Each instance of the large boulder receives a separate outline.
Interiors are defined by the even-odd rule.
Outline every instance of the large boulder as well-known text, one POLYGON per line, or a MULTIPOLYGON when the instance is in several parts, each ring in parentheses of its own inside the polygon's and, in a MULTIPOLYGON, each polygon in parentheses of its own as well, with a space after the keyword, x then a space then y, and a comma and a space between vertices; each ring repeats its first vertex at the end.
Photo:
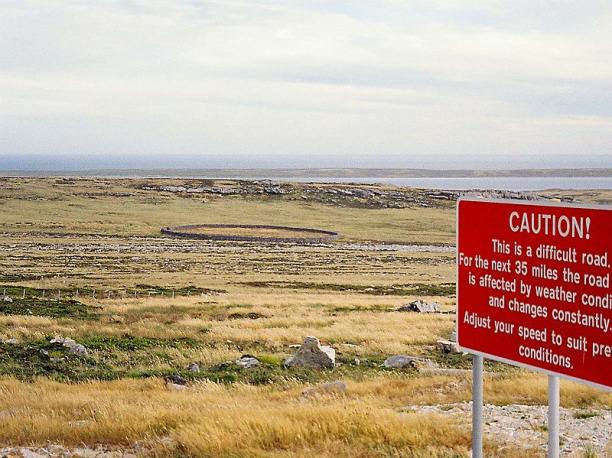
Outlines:
POLYGON ((335 367, 335 350, 328 346, 321 346, 319 341, 316 337, 308 336, 293 357, 289 358, 285 361, 285 366, 290 367, 323 368, 331 368, 335 367))

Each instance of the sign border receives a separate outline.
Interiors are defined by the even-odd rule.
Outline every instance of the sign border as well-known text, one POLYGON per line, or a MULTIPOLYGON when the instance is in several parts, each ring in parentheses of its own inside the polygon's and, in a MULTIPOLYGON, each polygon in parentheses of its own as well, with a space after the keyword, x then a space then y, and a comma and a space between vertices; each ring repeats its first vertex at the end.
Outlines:
POLYGON ((457 299, 456 322, 455 330, 458 344, 460 350, 464 350, 471 354, 481 356, 485 358, 545 374, 549 376, 555 376, 572 381, 588 385, 605 391, 612 392, 612 387, 593 382, 550 370, 515 361, 465 347, 459 346, 459 290, 460 286, 459 277, 459 214, 460 203, 464 201, 469 202, 501 203, 510 204, 558 207, 569 207, 587 209, 612 211, 612 206, 596 204, 578 204, 562 202, 551 202, 536 200, 528 200, 493 198, 482 198, 475 196, 461 196, 457 199, 456 210, 456 295, 457 299))

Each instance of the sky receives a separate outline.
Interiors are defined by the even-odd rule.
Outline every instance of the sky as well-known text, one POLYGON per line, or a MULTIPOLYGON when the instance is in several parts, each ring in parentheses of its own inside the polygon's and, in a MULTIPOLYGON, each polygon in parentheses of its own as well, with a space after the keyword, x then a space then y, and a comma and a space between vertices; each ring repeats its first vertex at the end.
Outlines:
POLYGON ((42 169, 193 167, 392 167, 431 168, 608 167, 612 167, 612 1, 524 0, 335 1, 147 0, 0 0, 0 169, 42 169))

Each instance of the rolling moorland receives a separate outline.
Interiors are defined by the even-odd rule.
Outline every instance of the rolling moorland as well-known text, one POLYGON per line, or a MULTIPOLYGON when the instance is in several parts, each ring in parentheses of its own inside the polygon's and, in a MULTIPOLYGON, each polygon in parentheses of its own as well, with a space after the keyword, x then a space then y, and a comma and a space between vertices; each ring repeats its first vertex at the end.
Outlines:
MULTIPOLYGON (((454 327, 455 287, 455 192, 418 190, 375 185, 277 183, 261 181, 162 179, 45 178, 0 178, 0 453, 19 457, 24 448, 67 456, 110 456, 130 453, 139 456, 310 456, 361 457, 371 456, 456 457, 469 455, 470 435, 467 415, 455 413, 470 397, 470 355, 440 352, 435 341, 450 338, 454 327), (291 244, 177 239, 160 234, 161 226, 200 224, 260 224, 309 227, 339 232, 341 238, 326 244, 291 244), (283 363, 309 335, 337 350, 334 369, 287 368, 283 363), (415 299, 438 302, 442 313, 425 314, 396 311, 401 306, 415 299), (391 355, 413 355, 418 363, 402 369, 385 367, 383 363, 391 355), (244 355, 257 359, 259 365, 248 368, 238 363, 244 355), (58 337, 74 339, 78 352, 53 339, 58 337)), ((568 456, 610 456, 612 449, 605 427, 612 406, 612 394, 563 380, 560 399, 574 427, 562 432, 568 456), (571 436, 574 430, 596 430, 603 424, 603 440, 596 444, 571 436)), ((499 363, 486 362, 485 401, 498 409, 546 405, 546 377, 499 363)), ((484 447, 486 456, 518 457, 541 456, 546 424, 532 419, 526 428, 535 440, 525 441, 489 430, 484 447)), ((612 191, 552 191, 543 192, 540 198, 611 204, 612 191)))

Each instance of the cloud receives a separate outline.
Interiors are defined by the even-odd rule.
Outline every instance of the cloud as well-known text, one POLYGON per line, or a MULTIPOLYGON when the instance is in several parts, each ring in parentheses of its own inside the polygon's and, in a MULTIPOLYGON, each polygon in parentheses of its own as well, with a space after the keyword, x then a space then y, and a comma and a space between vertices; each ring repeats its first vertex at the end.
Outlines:
POLYGON ((471 167, 486 162, 503 166, 538 155, 552 161, 576 153, 575 165, 608 165, 602 153, 612 153, 612 59, 607 48, 612 39, 612 7, 606 2, 538 2, 469 2, 461 0, 360 2, 292 1, 283 2, 155 0, 144 1, 10 0, 0 3, 0 154, 63 153, 158 155, 184 154, 226 156, 228 161, 256 161, 258 156, 275 157, 279 165, 316 156, 317 161, 349 165, 356 157, 361 164, 376 165, 382 157, 390 158, 386 165, 420 166, 426 160, 442 167, 471 160, 471 167))

